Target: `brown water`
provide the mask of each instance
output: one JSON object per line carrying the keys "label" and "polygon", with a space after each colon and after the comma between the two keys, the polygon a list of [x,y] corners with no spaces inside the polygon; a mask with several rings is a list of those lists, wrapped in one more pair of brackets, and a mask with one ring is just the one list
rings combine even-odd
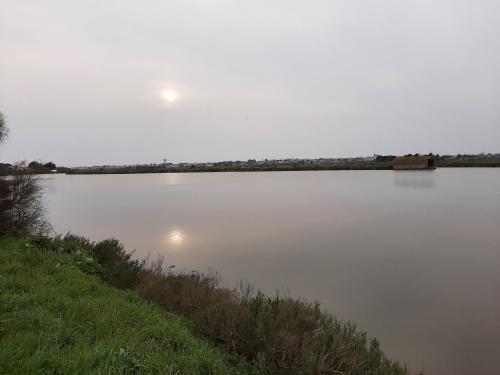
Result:
{"label": "brown water", "polygon": [[72,231],[98,240],[115,236],[142,258],[149,253],[166,255],[168,263],[184,270],[217,270],[229,286],[243,278],[267,291],[286,289],[291,294],[322,302],[324,307],[342,319],[351,320],[370,335],[379,338],[383,348],[392,358],[406,361],[410,368],[434,375],[499,374],[500,341],[500,169],[441,169],[421,172],[365,171],[277,172],[66,176],[52,176],[46,179],[50,217],[57,232]]}

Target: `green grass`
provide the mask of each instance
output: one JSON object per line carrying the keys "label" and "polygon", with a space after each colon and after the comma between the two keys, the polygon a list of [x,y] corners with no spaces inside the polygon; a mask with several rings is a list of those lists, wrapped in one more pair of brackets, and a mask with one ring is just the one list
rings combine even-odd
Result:
{"label": "green grass", "polygon": [[115,289],[80,271],[99,267],[86,253],[53,254],[39,250],[25,237],[0,237],[0,374],[9,374],[247,374],[253,371],[234,362],[231,358],[195,334],[187,321],[175,315],[165,312],[151,303],[140,299],[136,293]]}

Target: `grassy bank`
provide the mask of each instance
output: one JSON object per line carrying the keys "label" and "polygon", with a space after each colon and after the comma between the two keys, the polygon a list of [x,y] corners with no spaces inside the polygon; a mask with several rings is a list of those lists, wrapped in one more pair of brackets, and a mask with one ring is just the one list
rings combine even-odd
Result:
{"label": "grassy bank", "polygon": [[59,254],[43,251],[32,241],[25,237],[0,237],[0,373],[5,374],[226,374],[250,374],[248,370],[230,363],[228,356],[195,335],[186,320],[162,310],[151,303],[139,298],[135,292],[120,290],[106,285],[93,276],[84,273],[98,274],[102,268],[88,253],[76,251]]}
{"label": "grassy bank", "polygon": [[[22,368],[27,372],[50,372],[53,368],[68,373],[82,369],[99,373],[121,373],[214,374],[249,373],[249,368],[231,366],[229,359],[235,358],[263,374],[304,375],[408,375],[406,367],[387,358],[375,339],[369,339],[351,323],[338,321],[334,316],[321,310],[319,305],[277,294],[270,297],[246,285],[234,290],[223,287],[217,277],[196,273],[176,273],[164,265],[162,259],[151,263],[133,260],[118,241],[110,240],[94,243],[82,237],[70,235],[63,238],[24,237],[0,239],[0,287],[2,291],[0,326],[0,363],[10,369]],[[216,351],[198,337],[207,338],[227,354]],[[97,277],[116,290],[98,282]],[[182,319],[187,318],[192,328]]]}

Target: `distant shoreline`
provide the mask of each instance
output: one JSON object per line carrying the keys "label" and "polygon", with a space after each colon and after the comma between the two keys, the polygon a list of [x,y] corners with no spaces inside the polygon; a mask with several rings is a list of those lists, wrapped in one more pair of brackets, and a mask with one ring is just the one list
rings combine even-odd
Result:
{"label": "distant shoreline", "polygon": [[[263,166],[231,166],[221,167],[192,165],[188,167],[159,166],[155,167],[146,167],[142,166],[132,167],[104,167],[82,168],[74,168],[60,171],[61,173],[82,175],[85,174],[135,174],[158,173],[185,173],[238,172],[264,172],[287,171],[324,171],[347,170],[393,170],[392,162],[372,162],[370,163],[328,164],[324,165],[290,164]],[[471,168],[500,167],[500,159],[492,160],[440,160],[437,164],[437,168]]]}
{"label": "distant shoreline", "polygon": [[[133,165],[119,165],[113,166],[107,165],[69,168],[61,166],[53,170],[44,167],[32,168],[31,174],[62,174],[75,175],[98,174],[137,174],[160,173],[201,173],[224,172],[264,172],[287,171],[325,171],[348,170],[393,170],[393,161],[381,156],[381,160],[372,160],[368,161],[359,159],[351,161],[335,161],[331,159],[302,160],[298,159],[257,161],[253,160],[245,161],[233,161],[210,163],[151,164]],[[500,168],[500,155],[496,154],[491,156],[459,158],[438,158],[435,163],[435,168]],[[0,164],[0,176],[6,176],[12,173],[10,164]]]}

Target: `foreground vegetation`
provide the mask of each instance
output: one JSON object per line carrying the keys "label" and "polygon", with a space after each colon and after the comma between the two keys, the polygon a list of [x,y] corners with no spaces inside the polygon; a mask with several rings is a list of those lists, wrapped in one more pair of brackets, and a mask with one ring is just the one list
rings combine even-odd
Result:
{"label": "foreground vegetation", "polygon": [[[370,340],[352,324],[340,322],[332,316],[321,311],[319,305],[279,295],[269,297],[248,287],[233,290],[222,287],[216,277],[195,273],[185,274],[168,271],[161,259],[155,262],[140,262],[132,259],[116,239],[93,243],[81,237],[69,235],[63,238],[29,237],[6,237],[0,239],[1,269],[0,285],[2,289],[0,362],[7,370],[21,367],[28,372],[48,372],[52,369],[69,372],[85,369],[99,373],[232,373],[246,373],[248,369],[232,367],[226,358],[199,339],[195,339],[184,321],[176,316],[188,318],[197,334],[203,335],[242,363],[248,363],[261,373],[274,374],[306,374],[393,375],[408,374],[406,368],[386,358],[376,340]],[[139,301],[136,294],[171,313],[164,315],[149,303]],[[115,287],[134,291],[125,293],[98,283],[94,276]]]}
{"label": "foreground vegetation", "polygon": [[58,254],[43,252],[29,238],[8,236],[0,239],[0,373],[5,374],[226,374],[250,374],[249,370],[231,363],[227,356],[196,336],[187,321],[139,298],[136,293],[123,291],[107,286],[94,277],[83,273],[100,274],[102,268],[89,254],[75,250]]}

